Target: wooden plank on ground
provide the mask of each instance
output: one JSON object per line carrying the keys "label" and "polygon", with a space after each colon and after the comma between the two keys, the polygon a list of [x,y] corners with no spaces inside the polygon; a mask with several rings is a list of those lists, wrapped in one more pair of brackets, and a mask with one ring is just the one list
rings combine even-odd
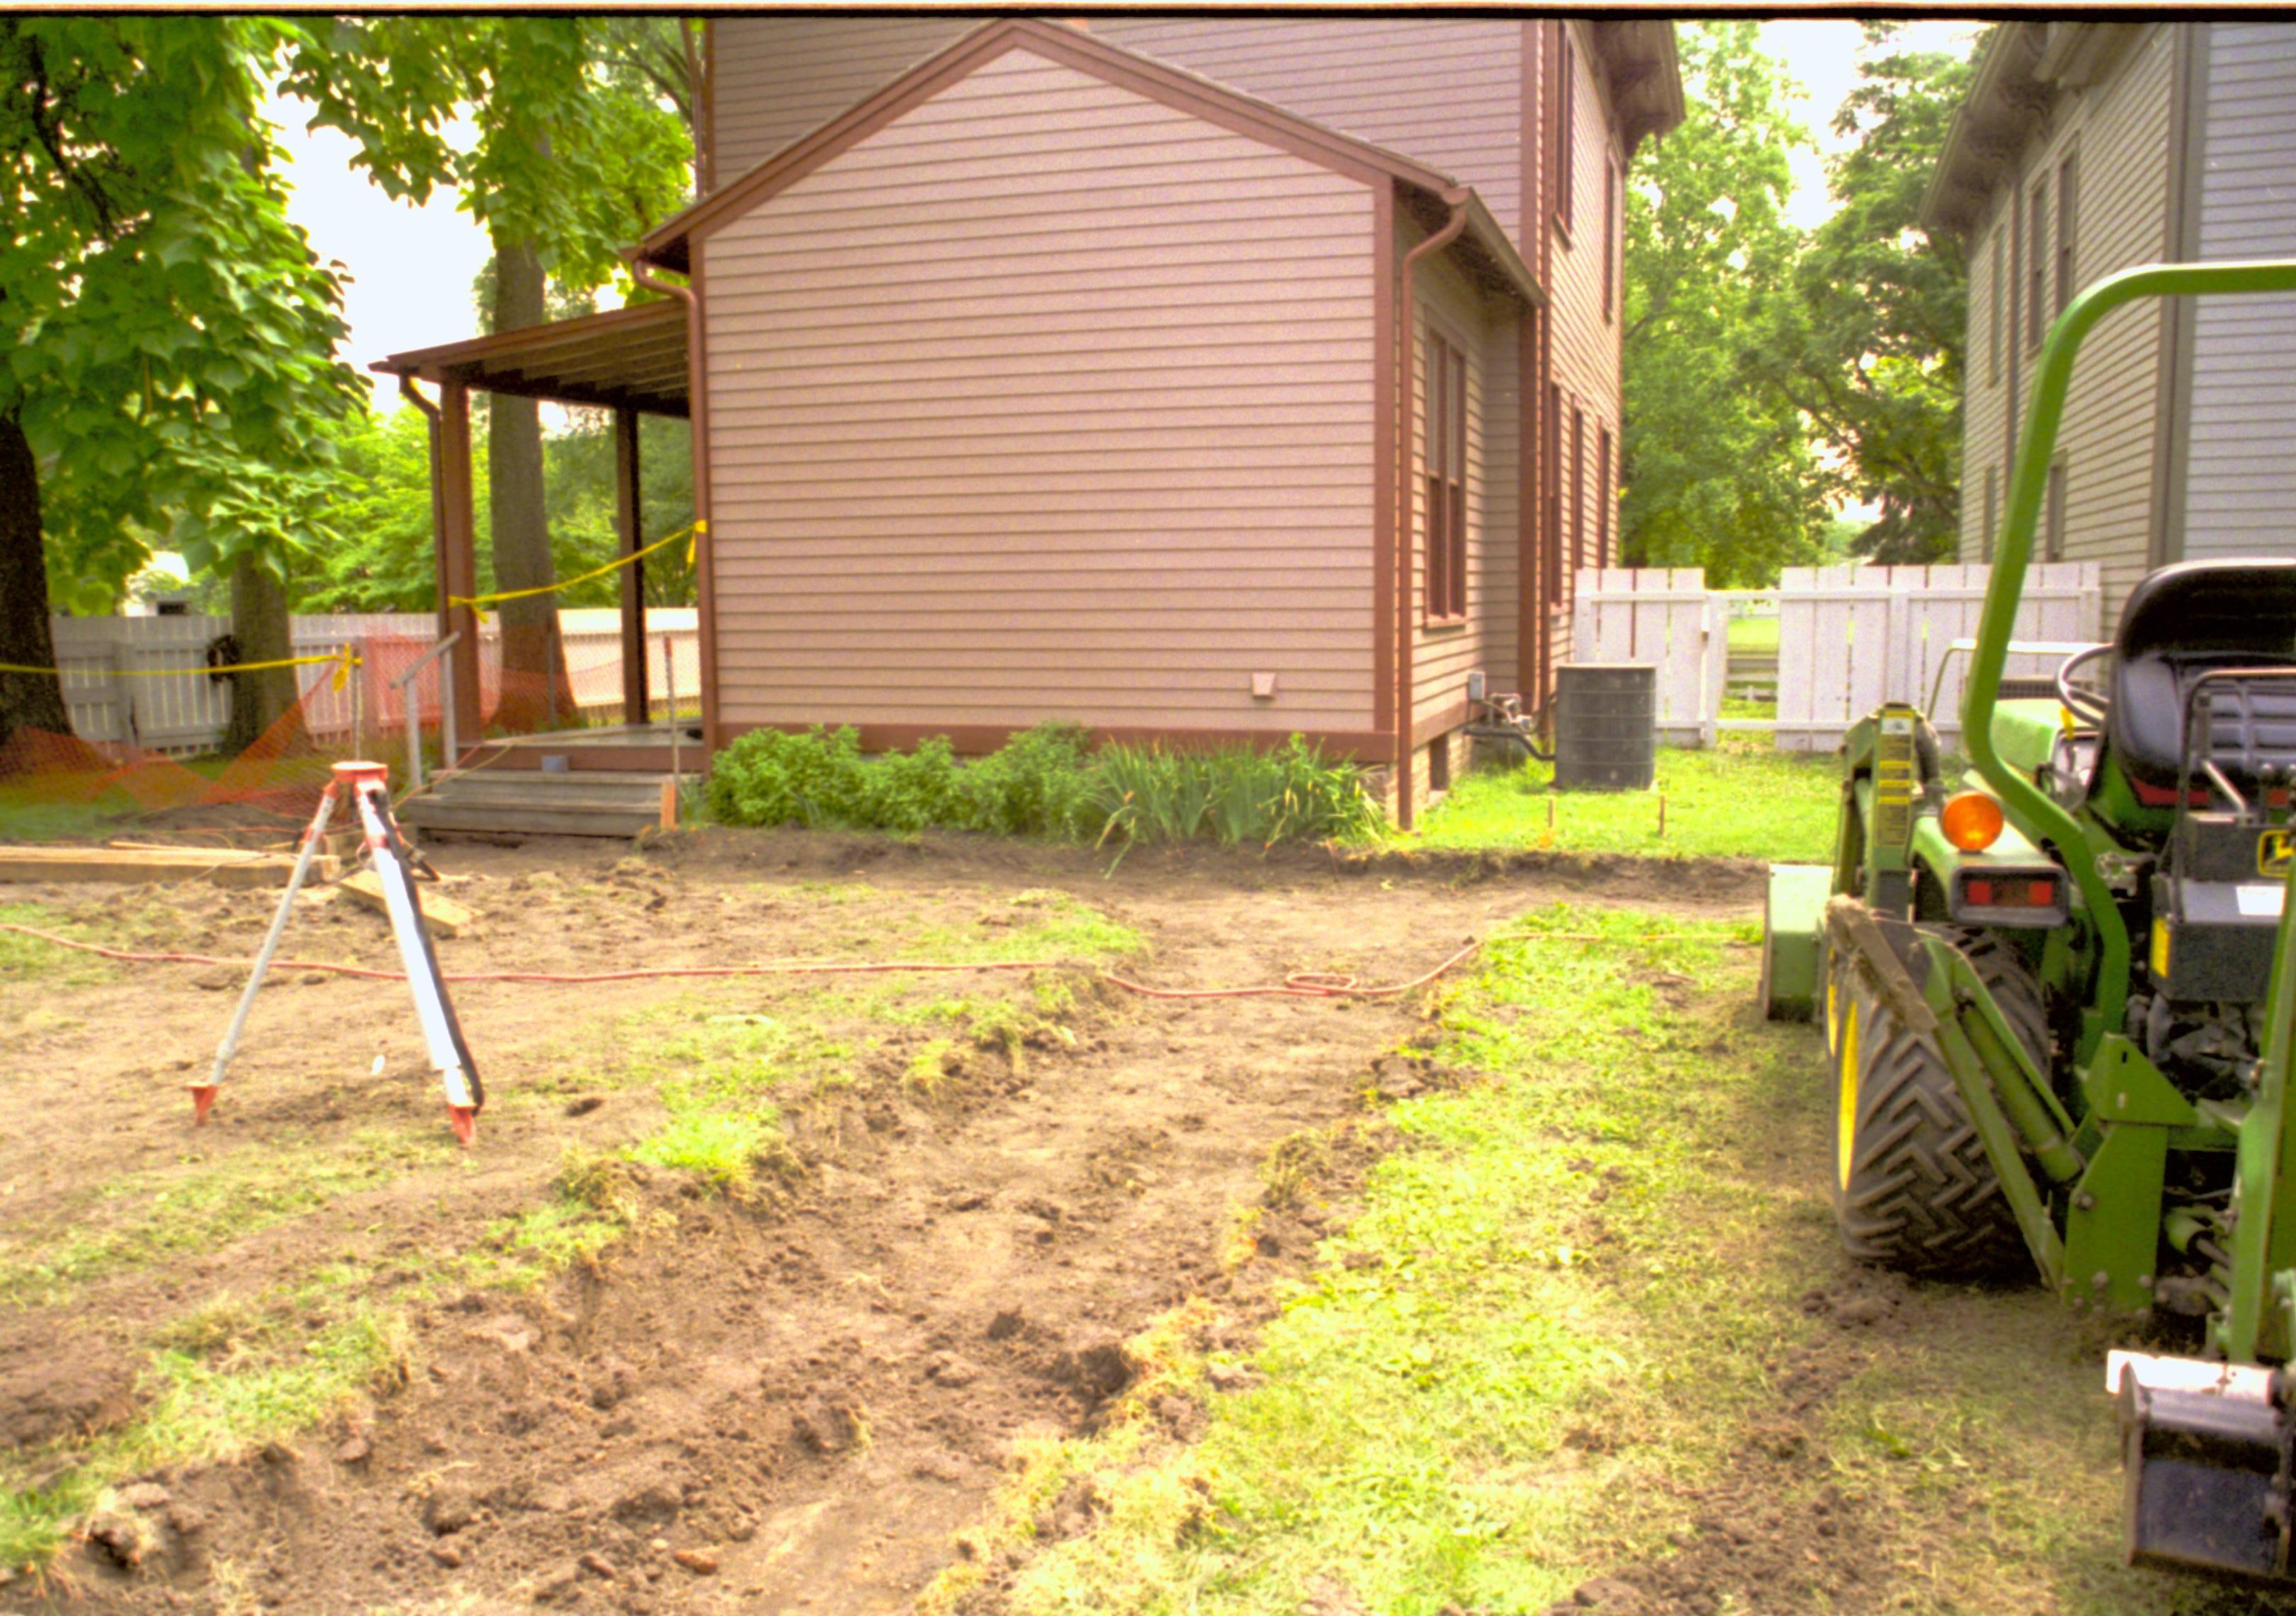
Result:
{"label": "wooden plank on ground", "polygon": [[[474,913],[438,891],[435,883],[418,882],[414,883],[418,904],[429,930],[436,936],[455,937],[475,919]],[[361,870],[337,884],[366,906],[386,912],[386,900],[381,877],[373,870]]]}
{"label": "wooden plank on ground", "polygon": [[[40,846],[37,847],[0,847],[0,882],[96,882],[157,885],[195,879],[226,887],[284,887],[293,866],[291,855],[228,849],[130,849],[89,847]],[[329,856],[315,858],[311,879],[332,880],[340,869],[340,861]]]}

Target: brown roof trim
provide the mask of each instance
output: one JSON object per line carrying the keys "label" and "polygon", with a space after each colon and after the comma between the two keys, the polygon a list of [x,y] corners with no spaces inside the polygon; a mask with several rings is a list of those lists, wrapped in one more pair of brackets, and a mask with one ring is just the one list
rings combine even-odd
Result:
{"label": "brown roof trim", "polygon": [[2029,140],[2046,121],[2052,106],[2062,91],[2080,89],[2101,79],[2139,36],[2144,25],[2065,20],[2010,21],[2001,23],[1986,37],[1976,62],[1970,89],[1954,115],[1936,166],[1921,201],[1918,220],[1933,234],[1965,235],[1979,222],[2003,176]]}
{"label": "brown roof trim", "polygon": [[681,273],[688,268],[691,242],[790,185],[931,96],[1013,50],[1024,49],[1273,145],[1370,185],[1384,176],[1439,195],[1460,189],[1452,177],[1407,157],[1313,122],[1286,110],[1098,38],[1081,29],[1024,18],[990,21],[652,232],[638,245],[637,255]]}
{"label": "brown roof trim", "polygon": [[1686,111],[1673,21],[1655,19],[1632,18],[1589,21],[1590,37],[1601,67],[1624,158],[1630,159],[1643,138],[1662,136],[1684,122]]}
{"label": "brown roof trim", "polygon": [[597,407],[620,407],[678,417],[689,413],[685,311],[676,301],[663,300],[392,355],[369,366],[379,373]]}
{"label": "brown roof trim", "polygon": [[394,354],[373,364],[370,368],[381,373],[422,375],[430,380],[432,371],[512,356],[528,349],[595,336],[639,334],[658,326],[667,329],[683,325],[683,312],[674,301],[661,299],[596,314]]}

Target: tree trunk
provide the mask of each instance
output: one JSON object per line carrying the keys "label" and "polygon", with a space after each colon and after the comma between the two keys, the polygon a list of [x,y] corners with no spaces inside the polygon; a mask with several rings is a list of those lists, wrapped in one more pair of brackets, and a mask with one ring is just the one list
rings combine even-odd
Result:
{"label": "tree trunk", "polygon": [[[278,660],[291,656],[291,631],[284,584],[242,553],[231,575],[233,634],[236,645],[235,662],[247,663]],[[231,712],[221,750],[235,757],[257,742],[297,701],[299,684],[295,668],[282,668],[232,675]]]}
{"label": "tree trunk", "polygon": [[[0,662],[48,669],[55,665],[45,563],[37,463],[17,414],[0,414]],[[57,677],[48,673],[0,673],[0,745],[20,726],[70,734],[70,724]]]}
{"label": "tree trunk", "polygon": [[[489,514],[495,587],[498,590],[537,588],[554,583],[544,486],[544,455],[537,400],[495,392],[488,406]],[[555,594],[544,594],[500,603],[502,678],[496,723],[515,732],[555,727],[571,721],[576,711],[560,638]],[[532,242],[496,241],[491,331],[498,333],[542,324],[545,316],[544,273]]]}

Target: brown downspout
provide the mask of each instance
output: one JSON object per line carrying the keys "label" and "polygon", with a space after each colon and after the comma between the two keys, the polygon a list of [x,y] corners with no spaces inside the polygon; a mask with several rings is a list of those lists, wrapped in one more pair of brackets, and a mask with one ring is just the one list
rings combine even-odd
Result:
{"label": "brown downspout", "polygon": [[689,349],[689,423],[693,476],[695,529],[695,570],[704,747],[713,752],[719,742],[714,595],[714,529],[709,521],[711,508],[704,335],[701,302],[691,287],[654,280],[649,265],[633,250],[627,254],[636,284],[679,299],[686,309]]}
{"label": "brown downspout", "polygon": [[1398,824],[1409,829],[1413,822],[1413,654],[1416,628],[1411,588],[1416,543],[1410,520],[1414,492],[1414,415],[1417,322],[1414,283],[1417,261],[1448,247],[1464,229],[1472,192],[1456,187],[1440,193],[1451,214],[1441,228],[1406,253],[1401,263],[1398,298],[1400,353],[1398,373],[1401,388],[1398,420],[1397,607],[1396,743]]}

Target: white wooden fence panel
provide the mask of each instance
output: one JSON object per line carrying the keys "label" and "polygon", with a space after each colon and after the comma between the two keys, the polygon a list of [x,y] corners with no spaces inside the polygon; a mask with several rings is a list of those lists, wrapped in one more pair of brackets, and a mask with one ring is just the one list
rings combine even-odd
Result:
{"label": "white wooden fence panel", "polygon": [[[1847,728],[1884,701],[1913,701],[1928,711],[1948,747],[1960,742],[1959,710],[1969,658],[1952,644],[1975,635],[1990,573],[1985,566],[1941,565],[1927,567],[1844,567],[1786,570],[1779,588],[1781,627],[1777,743],[1786,750],[1823,750],[1838,744]],[[2095,641],[2103,633],[2100,570],[2094,563],[2047,563],[2031,568],[2017,619],[2016,638],[2064,643]],[[2044,654],[2012,653],[2006,669],[2011,677],[2046,675],[2062,659]]]}
{"label": "white wooden fence panel", "polygon": [[[1951,646],[1975,635],[1990,573],[1985,566],[1943,565],[1928,567],[1841,566],[1786,570],[1778,590],[1777,745],[1787,750],[1820,750],[1836,746],[1848,728],[1886,701],[1911,701],[1929,711],[1948,746],[1959,743],[1959,706],[1969,658]],[[1579,661],[1644,661],[1658,668],[1660,736],[1673,744],[1711,742],[1719,716],[1726,672],[1728,600],[1705,589],[1698,570],[1604,569],[1579,573],[1575,652]],[[2017,621],[2016,638],[2061,643],[2094,642],[2103,635],[2100,570],[2094,563],[2052,563],[2031,568]],[[2006,671],[2011,677],[2048,674],[2061,659],[2048,654],[2012,653]],[[1732,720],[1732,727],[1763,727],[1759,720]]]}
{"label": "white wooden fence panel", "polygon": [[1577,575],[1573,660],[1581,662],[1643,662],[1653,666],[1660,739],[1674,744],[1710,743],[1723,675],[1722,614],[1705,587],[1702,569],[1586,569]]}
{"label": "white wooden fence panel", "polygon": [[[212,750],[228,729],[231,685],[209,678],[206,646],[232,628],[221,616],[55,617],[50,620],[63,694],[76,735],[94,742],[130,742],[149,751],[189,753]],[[295,669],[308,726],[318,736],[348,738],[355,727],[396,735],[403,720],[404,701],[388,684],[401,668],[371,665],[339,692],[332,687],[336,669],[322,662]],[[621,702],[618,612],[570,608],[562,612],[562,631],[580,708],[619,710]],[[436,639],[435,618],[430,613],[300,614],[291,619],[291,655],[301,657],[359,653],[370,639],[397,639],[426,646]],[[648,612],[648,660],[653,704],[664,713],[672,659],[682,708],[695,710],[701,687],[697,614],[692,608],[655,608]],[[435,718],[440,698],[435,664],[417,680],[425,718]],[[482,629],[482,642],[496,639],[498,627]]]}

